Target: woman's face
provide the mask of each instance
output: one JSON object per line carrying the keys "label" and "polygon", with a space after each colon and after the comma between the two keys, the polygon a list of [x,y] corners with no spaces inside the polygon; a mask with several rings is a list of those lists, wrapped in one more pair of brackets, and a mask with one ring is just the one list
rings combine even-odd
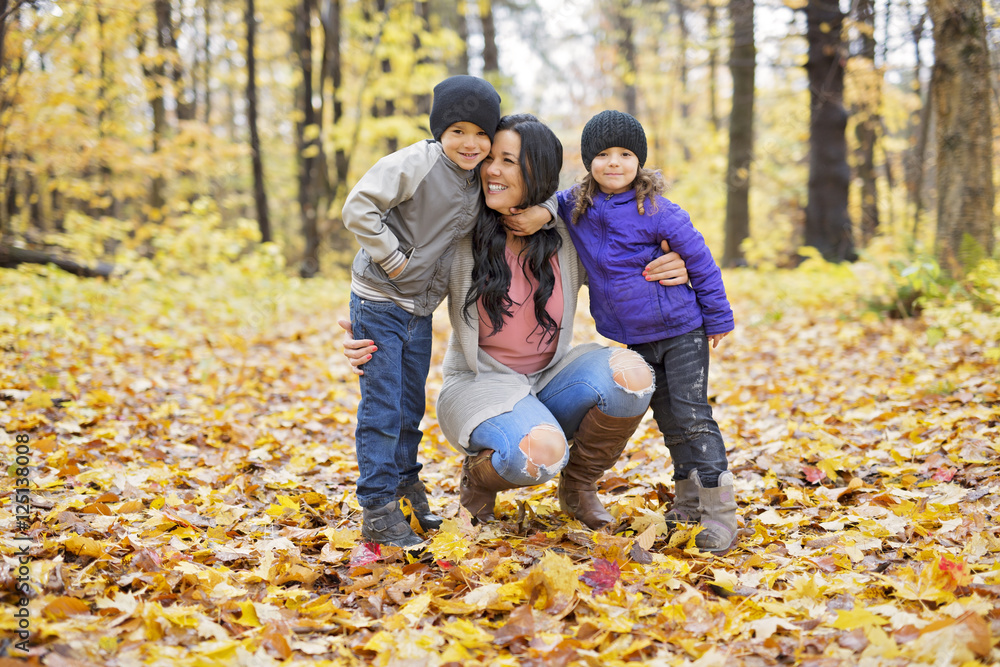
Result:
{"label": "woman's face", "polygon": [[520,160],[521,136],[512,130],[504,130],[496,133],[489,155],[484,159],[480,168],[480,175],[486,203],[489,208],[505,215],[509,214],[511,207],[520,207],[524,198],[524,182],[521,170]]}

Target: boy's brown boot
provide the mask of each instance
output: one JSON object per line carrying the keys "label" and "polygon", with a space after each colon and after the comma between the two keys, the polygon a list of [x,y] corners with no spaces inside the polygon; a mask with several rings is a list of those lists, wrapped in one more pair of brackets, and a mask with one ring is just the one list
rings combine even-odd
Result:
{"label": "boy's brown boot", "polygon": [[460,503],[480,522],[490,522],[495,521],[494,510],[496,498],[496,494],[500,491],[519,487],[519,485],[510,483],[498,474],[493,466],[491,458],[494,450],[486,449],[473,456],[466,456],[463,462],[460,486]]}
{"label": "boy's brown boot", "polygon": [[697,523],[701,516],[699,491],[700,487],[690,479],[684,479],[675,481],[675,495],[672,507],[664,516],[668,528],[672,530],[677,523]]}
{"label": "boy's brown boot", "polygon": [[558,497],[561,510],[579,520],[594,531],[615,520],[604,507],[597,496],[597,480],[617,462],[631,436],[642,419],[642,415],[631,417],[611,417],[595,406],[584,417],[573,438],[568,464],[561,472],[558,487]]}
{"label": "boy's brown boot", "polygon": [[398,487],[396,491],[396,499],[404,497],[408,499],[411,505],[413,513],[416,517],[423,531],[439,529],[442,524],[443,520],[431,511],[427,498],[425,485],[419,479],[411,484]]}
{"label": "boy's brown boot", "polygon": [[703,488],[697,471],[693,471],[688,478],[698,484],[701,512],[700,522],[704,529],[695,536],[695,544],[699,549],[720,555],[729,551],[735,544],[739,535],[739,531],[736,513],[738,508],[735,499],[733,474],[729,471],[722,473],[715,488]]}

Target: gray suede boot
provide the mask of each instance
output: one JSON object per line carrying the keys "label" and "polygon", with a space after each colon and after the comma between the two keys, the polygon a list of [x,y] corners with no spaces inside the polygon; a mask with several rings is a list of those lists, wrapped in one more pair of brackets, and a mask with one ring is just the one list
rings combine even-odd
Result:
{"label": "gray suede boot", "polygon": [[386,545],[406,548],[422,544],[423,540],[413,532],[399,505],[398,500],[394,499],[382,507],[371,509],[363,508],[362,537],[369,541]]}
{"label": "gray suede boot", "polygon": [[413,512],[417,519],[423,531],[439,529],[444,521],[439,517],[431,512],[427,498],[425,485],[419,479],[413,483],[405,486],[398,487],[396,491],[396,498],[406,497],[410,502]]}
{"label": "gray suede boot", "polygon": [[733,484],[734,478],[729,470],[719,476],[719,485],[714,488],[702,488],[698,471],[693,471],[688,478],[698,486],[701,514],[700,523],[704,529],[696,535],[695,544],[699,549],[720,555],[729,551],[736,543],[739,533],[736,514],[737,508]]}
{"label": "gray suede boot", "polygon": [[672,530],[677,523],[698,523],[701,517],[699,486],[689,478],[675,481],[675,497],[672,507],[664,516],[668,528]]}

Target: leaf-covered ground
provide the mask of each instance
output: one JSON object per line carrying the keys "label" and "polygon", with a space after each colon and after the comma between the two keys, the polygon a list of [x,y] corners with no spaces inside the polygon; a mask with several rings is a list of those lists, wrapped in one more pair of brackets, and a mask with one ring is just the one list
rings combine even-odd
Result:
{"label": "leaf-covered ground", "polygon": [[[714,352],[711,387],[735,474],[744,534],[737,549],[722,558],[700,554],[685,530],[667,534],[661,516],[671,497],[671,465],[653,422],[647,417],[617,467],[600,482],[604,499],[618,519],[617,533],[593,533],[559,512],[554,484],[501,494],[496,525],[475,528],[457,512],[458,457],[442,438],[430,408],[421,454],[432,506],[448,519],[421,556],[385,547],[373,553],[360,542],[353,442],[357,384],[340,354],[336,319],[346,313],[347,282],[263,278],[253,272],[165,278],[134,273],[108,284],[40,270],[0,271],[0,451],[3,455],[0,653],[19,659],[19,567],[27,564],[30,660],[46,665],[497,664],[547,665],[684,664],[986,664],[1000,661],[1000,528],[994,519],[1000,500],[1000,393],[997,362],[998,320],[970,309],[925,313],[921,320],[887,320],[861,307],[872,278],[860,267],[726,275],[739,329]],[[29,448],[31,517],[19,524],[15,500],[17,437]],[[437,361],[443,352],[448,323],[440,312],[435,324]],[[433,375],[427,392],[433,400],[441,376]]]}

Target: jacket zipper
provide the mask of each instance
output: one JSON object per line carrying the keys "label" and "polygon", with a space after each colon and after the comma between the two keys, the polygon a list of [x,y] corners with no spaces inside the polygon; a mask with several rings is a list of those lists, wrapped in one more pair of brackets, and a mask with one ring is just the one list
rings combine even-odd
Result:
{"label": "jacket zipper", "polygon": [[601,246],[598,253],[599,261],[604,277],[604,298],[613,316],[613,325],[620,330],[621,323],[621,319],[618,314],[614,299],[611,296],[612,289],[611,284],[606,267],[605,255],[608,245],[610,232],[607,220],[606,209],[612,196],[609,193],[606,197],[601,207],[599,219],[599,225],[601,233]]}

